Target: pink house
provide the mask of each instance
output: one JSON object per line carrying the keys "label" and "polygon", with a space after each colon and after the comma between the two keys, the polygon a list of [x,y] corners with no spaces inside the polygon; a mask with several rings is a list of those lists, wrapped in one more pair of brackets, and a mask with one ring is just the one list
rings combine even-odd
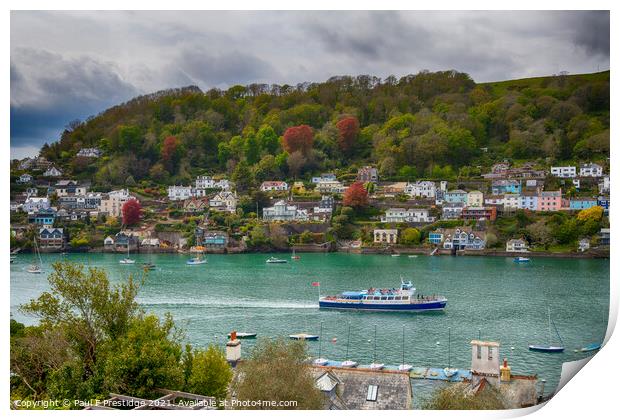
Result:
{"label": "pink house", "polygon": [[539,193],[537,205],[537,211],[559,211],[562,207],[562,194],[561,189],[558,191],[542,191]]}

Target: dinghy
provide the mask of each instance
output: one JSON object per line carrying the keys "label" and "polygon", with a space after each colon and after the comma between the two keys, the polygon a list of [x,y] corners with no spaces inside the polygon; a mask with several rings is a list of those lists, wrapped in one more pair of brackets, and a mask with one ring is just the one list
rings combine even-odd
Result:
{"label": "dinghy", "polygon": [[[565,348],[560,335],[555,325],[551,319],[550,313],[550,309],[548,307],[548,345],[529,345],[528,347],[530,351],[544,352],[549,353],[559,353],[563,352]],[[555,330],[557,336],[561,344],[560,346],[551,345],[551,329],[552,323]]]}
{"label": "dinghy", "polygon": [[280,259],[273,257],[271,257],[266,260],[266,263],[271,264],[282,264],[287,263],[287,261],[282,259]]}
{"label": "dinghy", "polygon": [[289,335],[289,338],[295,340],[318,341],[317,340],[319,339],[319,335],[315,335],[303,333],[298,333],[300,334],[295,334]]}
{"label": "dinghy", "polygon": [[[257,333],[239,332],[236,333],[236,338],[241,339],[254,339],[257,337]],[[230,338],[231,334],[229,334],[231,333],[227,334],[227,337]]]}
{"label": "dinghy", "polygon": [[349,368],[353,368],[358,366],[358,363],[354,361],[350,360],[346,360],[341,363],[341,367]]}

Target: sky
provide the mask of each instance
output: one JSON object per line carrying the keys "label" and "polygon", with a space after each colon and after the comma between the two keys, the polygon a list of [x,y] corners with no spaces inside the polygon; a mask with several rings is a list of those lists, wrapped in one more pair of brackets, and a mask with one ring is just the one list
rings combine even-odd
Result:
{"label": "sky", "polygon": [[67,123],[93,115],[138,95],[169,88],[196,85],[205,90],[215,87],[224,88],[235,84],[320,82],[336,75],[369,74],[384,78],[389,75],[402,76],[425,70],[435,71],[453,69],[468,73],[478,82],[549,75],[564,71],[575,74],[608,70],[610,65],[610,38],[609,13],[605,11],[472,11],[468,12],[432,11],[259,11],[255,12],[229,11],[152,12],[144,11],[11,11],[10,119],[11,127],[11,158],[35,156],[43,143],[57,140]]}

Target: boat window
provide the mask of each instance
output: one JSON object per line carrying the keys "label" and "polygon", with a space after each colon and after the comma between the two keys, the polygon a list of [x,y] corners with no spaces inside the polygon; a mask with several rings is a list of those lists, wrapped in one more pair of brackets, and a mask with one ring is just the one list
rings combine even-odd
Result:
{"label": "boat window", "polygon": [[477,347],[477,359],[481,359],[481,347],[479,344]]}
{"label": "boat window", "polygon": [[376,385],[369,385],[368,387],[366,399],[368,401],[376,401],[377,399],[378,390],[378,386]]}
{"label": "boat window", "polygon": [[386,296],[382,296],[381,299],[382,300],[387,300],[387,297]]}

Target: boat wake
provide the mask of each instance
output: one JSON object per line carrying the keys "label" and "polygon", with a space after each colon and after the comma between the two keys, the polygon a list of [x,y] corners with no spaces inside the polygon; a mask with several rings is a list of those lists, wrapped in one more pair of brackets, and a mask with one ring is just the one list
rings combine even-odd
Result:
{"label": "boat wake", "polygon": [[161,300],[145,298],[139,298],[138,303],[145,306],[150,306],[154,307],[161,306],[190,307],[230,308],[255,308],[278,309],[314,309],[318,308],[318,304],[314,303],[292,302],[286,301],[250,300],[238,300],[227,302],[222,299],[197,299],[193,298],[181,299],[171,299]]}

